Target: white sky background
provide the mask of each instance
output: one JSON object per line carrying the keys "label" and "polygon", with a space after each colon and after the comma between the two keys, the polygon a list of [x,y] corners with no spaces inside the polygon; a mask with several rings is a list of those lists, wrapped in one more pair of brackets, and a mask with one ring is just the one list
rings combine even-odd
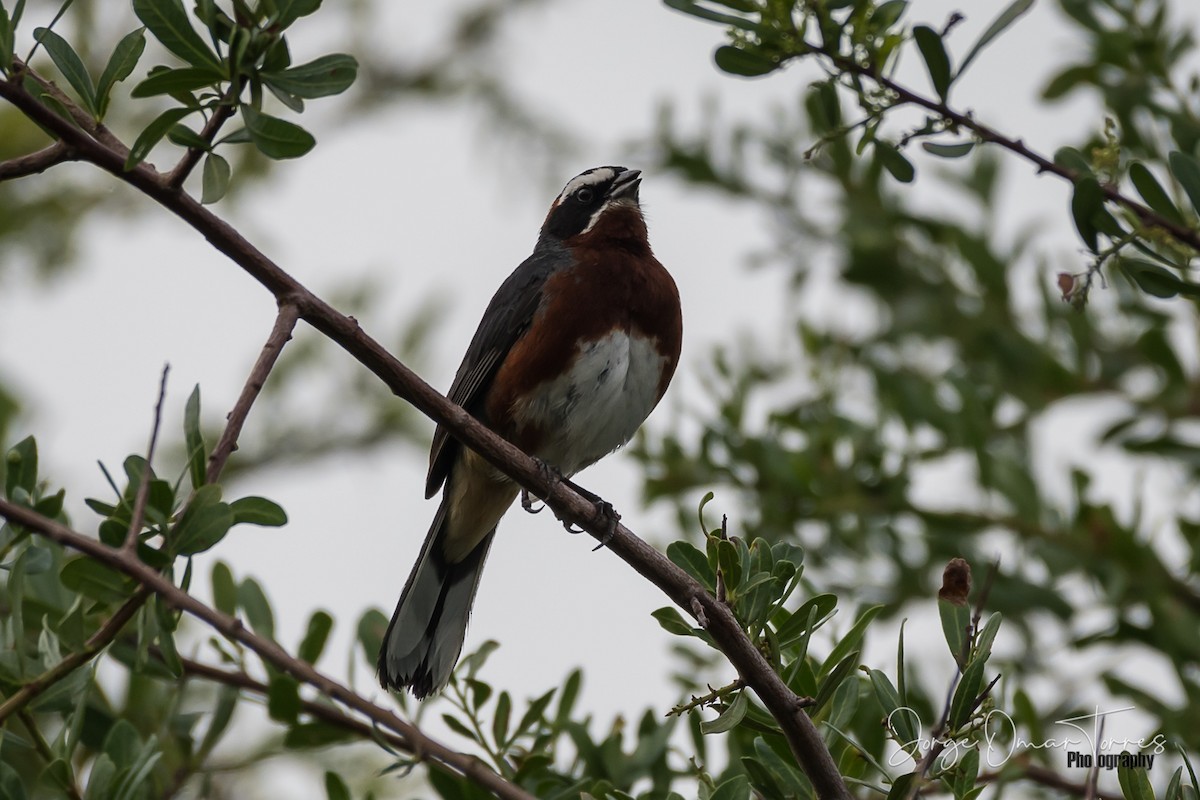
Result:
{"label": "white sky background", "polygon": [[[650,2],[569,0],[513,15],[497,67],[545,115],[586,134],[580,158],[550,186],[512,157],[518,148],[486,146],[478,114],[450,105],[432,109],[411,102],[357,124],[327,113],[338,101],[314,100],[302,121],[320,142],[311,155],[279,166],[268,182],[214,209],[310,289],[322,295],[349,275],[370,275],[386,285],[386,299],[360,321],[367,332],[385,339],[432,297],[450,300],[426,380],[445,389],[484,307],[501,280],[530,252],[548,203],[568,178],[591,165],[628,162],[626,144],[651,130],[659,101],[673,99],[683,123],[698,119],[705,94],[717,98],[725,118],[765,119],[772,103],[791,104],[812,73],[807,64],[752,82],[720,75],[710,61],[723,31]],[[81,500],[111,494],[94,461],[116,471],[125,455],[144,450],[162,363],[172,364],[163,436],[178,438],[184,401],[194,383],[202,386],[206,419],[217,420],[231,407],[273,321],[275,303],[266,291],[169,214],[150,208],[139,219],[86,224],[79,269],[46,287],[6,278],[0,285],[0,369],[28,401],[29,415],[13,435],[37,434],[45,476],[68,489],[68,507],[78,527],[93,531],[96,519]],[[478,598],[465,649],[493,637],[501,642],[483,677],[525,699],[558,684],[574,665],[587,668],[581,707],[595,712],[600,729],[618,712],[632,721],[645,708],[672,700],[670,638],[649,615],[667,599],[588,537],[566,535],[548,512],[532,518],[516,510],[502,524]],[[198,594],[206,599],[210,565],[216,557],[262,582],[274,604],[280,640],[294,648],[312,609],[325,607],[338,621],[321,667],[342,680],[355,619],[372,604],[390,613],[419,548],[437,500],[423,500],[424,458],[396,447],[347,458],[324,459],[306,470],[273,470],[231,487],[231,495],[258,494],[280,501],[292,521],[282,531],[240,527],[197,564]],[[685,346],[676,384],[649,424],[662,425],[676,403],[702,403],[695,375],[712,346],[750,329],[772,343],[786,311],[782,270],[747,270],[745,256],[771,242],[761,218],[651,172],[641,188],[655,251],[680,284],[685,316]],[[979,58],[955,90],[955,104],[1046,154],[1104,124],[1096,105],[1082,99],[1047,107],[1036,99],[1048,76],[1079,52],[1052,3],[1044,1]],[[1083,263],[1068,214],[1069,186],[1007,156],[1001,226],[1014,233],[1035,220],[1046,224],[1035,251],[1076,271]],[[640,509],[637,467],[619,453],[583,474],[580,482],[613,502],[633,531],[661,544],[671,533],[666,512]],[[382,4],[377,28],[400,52],[429,46],[463,2]],[[1006,2],[913,0],[907,19],[940,27],[955,9],[968,14],[950,42],[959,57]],[[291,50],[297,62],[347,47],[311,20],[298,23]],[[1091,457],[1069,433],[1043,456],[1044,467],[1066,486],[1067,467]],[[920,173],[905,191],[925,209],[951,206]],[[901,80],[926,92],[928,80],[914,53],[900,72]],[[1109,485],[1131,500],[1128,473],[1113,472]],[[370,695],[373,677],[361,668],[354,679]],[[894,652],[894,636],[879,636],[883,652]],[[247,427],[271,409],[256,406]],[[919,171],[934,164],[911,152]],[[161,167],[173,156],[164,149],[154,159]]]}

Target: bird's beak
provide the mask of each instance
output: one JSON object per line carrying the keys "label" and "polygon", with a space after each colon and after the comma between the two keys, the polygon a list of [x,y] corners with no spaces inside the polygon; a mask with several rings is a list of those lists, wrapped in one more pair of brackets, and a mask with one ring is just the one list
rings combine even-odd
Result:
{"label": "bird's beak", "polygon": [[610,199],[615,199],[627,197],[631,198],[634,202],[638,202],[638,189],[640,185],[641,170],[627,169],[617,175],[609,192]]}

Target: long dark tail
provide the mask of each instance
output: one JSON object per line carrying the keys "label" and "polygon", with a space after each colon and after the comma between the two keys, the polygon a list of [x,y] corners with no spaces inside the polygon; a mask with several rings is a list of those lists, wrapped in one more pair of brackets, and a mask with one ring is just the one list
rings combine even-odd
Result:
{"label": "long dark tail", "polygon": [[495,533],[494,527],[464,560],[449,564],[442,553],[447,511],[444,498],[401,595],[383,641],[378,662],[379,679],[384,688],[408,688],[418,700],[438,691],[448,683],[464,642],[468,620],[485,560]]}

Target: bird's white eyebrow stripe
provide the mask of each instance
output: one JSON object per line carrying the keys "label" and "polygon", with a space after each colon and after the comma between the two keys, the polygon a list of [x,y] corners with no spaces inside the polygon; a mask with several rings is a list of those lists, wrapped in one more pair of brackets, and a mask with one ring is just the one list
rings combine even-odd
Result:
{"label": "bird's white eyebrow stripe", "polygon": [[616,178],[617,174],[615,170],[607,167],[599,167],[579,175],[569,181],[560,194],[558,200],[560,201],[568,197],[583,186],[600,184],[611,181]]}

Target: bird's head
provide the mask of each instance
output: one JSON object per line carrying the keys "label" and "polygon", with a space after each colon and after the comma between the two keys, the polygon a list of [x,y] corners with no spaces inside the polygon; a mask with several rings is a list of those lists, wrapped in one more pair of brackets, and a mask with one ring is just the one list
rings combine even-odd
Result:
{"label": "bird's head", "polygon": [[569,245],[583,244],[587,240],[613,239],[645,242],[647,236],[638,196],[641,172],[618,166],[604,166],[590,169],[571,179],[553,203],[542,227],[541,234]]}

